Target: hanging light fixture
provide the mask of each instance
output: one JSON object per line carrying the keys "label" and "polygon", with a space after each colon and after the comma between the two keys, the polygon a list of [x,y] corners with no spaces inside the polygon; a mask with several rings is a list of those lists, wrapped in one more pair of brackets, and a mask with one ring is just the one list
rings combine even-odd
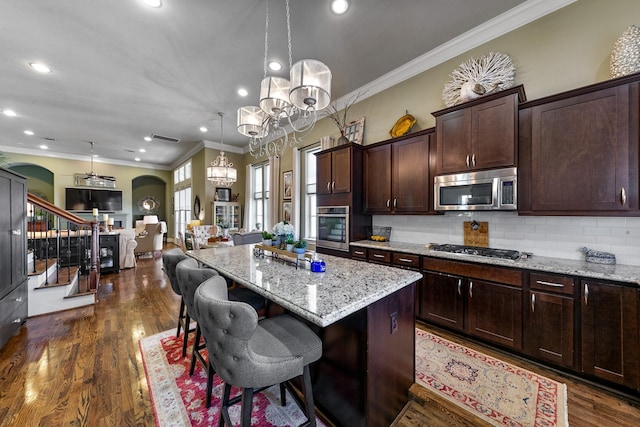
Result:
{"label": "hanging light fixture", "polygon": [[[239,108],[237,112],[237,128],[240,133],[250,138],[250,153],[256,157],[280,155],[288,145],[296,145],[303,137],[297,135],[310,131],[314,126],[317,119],[317,112],[327,107],[331,100],[331,71],[324,63],[311,59],[307,59],[292,63],[292,51],[289,0],[286,0],[286,17],[290,79],[272,76],[267,76],[270,0],[267,0],[265,35],[264,76],[261,82],[259,106],[247,106]],[[292,130],[293,136],[290,140],[286,129],[281,126],[281,121]]]}
{"label": "hanging light fixture", "polygon": [[[221,150],[215,161],[211,162],[211,166],[207,167],[207,179],[218,187],[229,187],[237,181],[237,170],[233,167],[233,163],[230,163],[223,150]],[[220,120],[220,137],[221,145],[223,145],[223,119],[224,113],[219,112]]]}

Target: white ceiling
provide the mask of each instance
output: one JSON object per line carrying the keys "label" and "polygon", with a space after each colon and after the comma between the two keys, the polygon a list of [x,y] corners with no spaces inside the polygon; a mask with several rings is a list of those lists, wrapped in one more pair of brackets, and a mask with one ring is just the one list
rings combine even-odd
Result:
{"label": "white ceiling", "polygon": [[[163,8],[151,9],[138,0],[7,0],[0,2],[0,109],[14,109],[18,117],[0,116],[0,151],[33,154],[46,154],[38,148],[44,141],[49,147],[46,155],[71,158],[87,158],[93,140],[96,161],[169,168],[207,140],[220,142],[219,112],[224,112],[224,145],[246,147],[248,140],[235,130],[236,111],[239,106],[257,104],[259,82],[263,76],[266,0],[163,0]],[[328,0],[290,0],[293,61],[308,58],[322,60],[333,72],[332,98],[336,100],[386,77],[421,71],[420,59],[463,34],[475,30],[479,36],[469,44],[492,38],[573,1],[569,0],[350,0],[351,7],[343,17],[331,14]],[[283,75],[288,75],[284,0],[271,1],[269,55],[285,64]],[[180,143],[144,142],[144,135],[157,134],[181,139]],[[31,70],[28,62],[44,61],[54,72],[42,75]],[[249,97],[241,98],[236,92],[241,86],[249,90]],[[202,124],[210,129],[206,134],[198,131]],[[26,129],[36,132],[33,137],[23,134]],[[136,151],[146,147],[146,154]]]}

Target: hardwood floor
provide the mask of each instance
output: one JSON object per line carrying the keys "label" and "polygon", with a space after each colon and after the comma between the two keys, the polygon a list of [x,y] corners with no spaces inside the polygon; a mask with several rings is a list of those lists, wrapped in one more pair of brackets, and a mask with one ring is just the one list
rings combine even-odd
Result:
{"label": "hardwood floor", "polygon": [[[173,292],[166,276],[161,268],[161,258],[151,259],[139,259],[136,269],[122,270],[119,274],[103,275],[98,293],[99,302],[95,306],[27,319],[18,336],[13,336],[0,352],[0,426],[154,426],[155,422],[138,344],[138,339],[176,327],[176,320],[180,299]],[[465,341],[464,344],[517,365],[567,383],[569,398],[569,418],[571,426],[640,426],[640,405],[613,393],[558,374],[552,371],[499,352],[493,352],[482,346]],[[440,413],[438,422],[444,425],[474,425],[458,423],[458,417],[444,418]],[[432,418],[412,420],[414,426],[439,425]]]}

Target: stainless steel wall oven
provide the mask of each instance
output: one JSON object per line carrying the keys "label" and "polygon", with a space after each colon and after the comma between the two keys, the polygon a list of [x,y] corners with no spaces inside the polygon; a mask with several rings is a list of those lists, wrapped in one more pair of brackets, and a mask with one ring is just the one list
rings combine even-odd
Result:
{"label": "stainless steel wall oven", "polygon": [[323,206],[317,208],[317,235],[316,246],[322,248],[326,248],[344,251],[349,251],[349,206]]}

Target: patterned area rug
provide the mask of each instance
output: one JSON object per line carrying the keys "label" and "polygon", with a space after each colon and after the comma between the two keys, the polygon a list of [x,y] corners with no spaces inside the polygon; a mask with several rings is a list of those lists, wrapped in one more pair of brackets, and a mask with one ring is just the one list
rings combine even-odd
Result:
{"label": "patterned area rug", "polygon": [[421,385],[484,419],[495,426],[538,426],[543,427],[568,426],[568,416],[566,406],[566,385],[509,364],[416,328],[416,382]]}
{"label": "patterned area rug", "polygon": [[[187,351],[187,357],[182,357],[183,334],[176,338],[174,329],[141,339],[139,343],[140,347],[157,426],[161,427],[172,426],[217,426],[219,417],[219,404],[223,389],[223,382],[216,374],[214,378],[212,404],[208,410],[205,406],[206,388],[206,373],[199,362],[192,377],[188,375],[192,351]],[[287,406],[281,406],[279,396],[279,387],[276,385],[253,396],[252,426],[268,427],[277,426],[298,426],[307,419],[303,413],[289,393],[286,398]],[[229,411],[234,426],[240,424],[240,403],[231,407]],[[240,393],[234,386],[232,396]],[[317,420],[318,426],[324,426],[321,421]],[[192,341],[187,348],[192,349]]]}

